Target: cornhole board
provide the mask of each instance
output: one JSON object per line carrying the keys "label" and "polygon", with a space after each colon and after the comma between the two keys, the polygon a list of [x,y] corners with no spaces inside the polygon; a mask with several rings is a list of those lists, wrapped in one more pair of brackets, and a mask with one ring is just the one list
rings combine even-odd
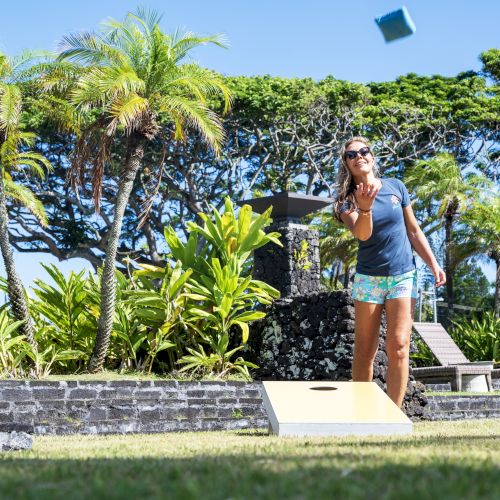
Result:
{"label": "cornhole board", "polygon": [[264,381],[262,393],[263,402],[270,422],[269,432],[279,436],[333,436],[356,435],[399,435],[412,433],[412,422],[374,382],[282,381]]}

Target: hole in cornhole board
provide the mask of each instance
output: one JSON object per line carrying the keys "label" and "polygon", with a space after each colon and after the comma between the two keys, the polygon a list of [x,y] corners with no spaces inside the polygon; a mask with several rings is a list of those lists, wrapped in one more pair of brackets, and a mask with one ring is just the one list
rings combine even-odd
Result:
{"label": "hole in cornhole board", "polygon": [[311,390],[322,391],[333,391],[338,389],[336,387],[328,386],[318,386],[316,387],[312,387],[308,388]]}

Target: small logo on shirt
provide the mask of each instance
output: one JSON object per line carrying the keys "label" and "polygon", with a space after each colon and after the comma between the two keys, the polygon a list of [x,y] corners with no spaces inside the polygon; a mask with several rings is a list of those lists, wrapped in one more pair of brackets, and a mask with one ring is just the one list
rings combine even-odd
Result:
{"label": "small logo on shirt", "polygon": [[397,196],[393,195],[391,196],[391,200],[393,208],[394,209],[400,206],[401,201]]}

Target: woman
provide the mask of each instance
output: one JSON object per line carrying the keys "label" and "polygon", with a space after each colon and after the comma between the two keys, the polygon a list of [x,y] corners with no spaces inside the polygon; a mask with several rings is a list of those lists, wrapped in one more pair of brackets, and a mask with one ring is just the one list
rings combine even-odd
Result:
{"label": "woman", "polygon": [[430,268],[435,278],[435,287],[443,285],[446,281],[445,273],[438,264],[428,243],[416,220],[410,204],[408,193],[403,183],[396,179],[383,179],[378,176],[378,169],[368,140],[362,137],[352,137],[342,148],[335,213],[359,241],[358,257],[352,295],[355,302],[355,338],[353,368],[353,381],[371,381],[373,376],[373,363],[378,347],[381,315],[385,306],[387,322],[386,352],[388,357],[387,384],[387,395],[401,408],[407,384],[409,367],[409,347],[413,313],[416,300],[416,273],[412,247]]}

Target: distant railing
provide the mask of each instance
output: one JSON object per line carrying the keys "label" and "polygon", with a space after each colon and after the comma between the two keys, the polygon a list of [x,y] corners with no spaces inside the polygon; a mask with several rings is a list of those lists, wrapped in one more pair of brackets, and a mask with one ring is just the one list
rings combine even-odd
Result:
{"label": "distant railing", "polygon": [[[424,296],[429,296],[429,300],[432,304],[433,310],[433,321],[434,323],[438,322],[437,317],[438,317],[437,308],[448,308],[448,303],[443,301],[443,299],[436,298],[435,291],[425,291],[420,289],[418,292],[418,302],[419,306],[418,313],[418,321],[421,322],[423,305],[424,300]],[[475,312],[473,311],[481,311],[484,309],[475,307],[462,305],[458,304],[453,304],[453,309]]]}

